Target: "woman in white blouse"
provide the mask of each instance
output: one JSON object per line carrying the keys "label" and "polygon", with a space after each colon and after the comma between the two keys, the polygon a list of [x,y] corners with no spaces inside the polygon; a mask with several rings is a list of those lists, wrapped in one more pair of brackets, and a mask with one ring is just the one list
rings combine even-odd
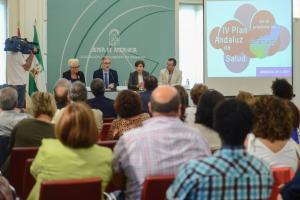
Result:
{"label": "woman in white blouse", "polygon": [[293,129],[292,120],[292,112],[287,102],[286,101],[273,96],[262,96],[254,103],[253,108],[256,120],[256,124],[253,130],[253,133],[248,136],[245,143],[248,152],[254,155],[259,158],[267,164],[270,168],[283,167],[290,167],[296,171],[298,167],[299,155],[299,148],[296,144],[291,138],[291,134]]}

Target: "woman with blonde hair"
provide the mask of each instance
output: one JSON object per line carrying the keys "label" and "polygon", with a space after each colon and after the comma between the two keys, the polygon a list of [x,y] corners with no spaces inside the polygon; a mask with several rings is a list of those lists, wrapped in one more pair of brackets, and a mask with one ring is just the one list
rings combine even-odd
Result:
{"label": "woman with blonde hair", "polygon": [[96,145],[97,139],[97,129],[91,109],[85,103],[72,103],[66,107],[58,123],[55,128],[55,132],[57,139],[44,139],[35,159],[34,160],[31,167],[31,174],[36,178],[36,183],[31,192],[28,198],[30,200],[35,200],[39,199],[39,193],[41,181],[50,180],[75,179],[98,177],[100,177],[102,182],[102,190],[103,192],[110,181],[112,174],[112,153],[110,149]]}
{"label": "woman with blonde hair", "polygon": [[32,107],[31,105],[34,118],[25,119],[21,121],[16,125],[12,131],[11,140],[11,146],[18,147],[25,147],[40,146],[43,138],[54,138],[54,126],[51,121],[56,111],[56,103],[53,95],[47,92],[36,92],[31,96]]}

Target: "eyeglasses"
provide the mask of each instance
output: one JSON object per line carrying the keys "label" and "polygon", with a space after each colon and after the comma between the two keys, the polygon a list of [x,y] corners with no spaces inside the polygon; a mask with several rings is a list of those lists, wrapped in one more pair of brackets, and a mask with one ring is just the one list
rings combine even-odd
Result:
{"label": "eyeglasses", "polygon": [[111,62],[105,62],[102,64],[111,64]]}
{"label": "eyeglasses", "polygon": [[79,68],[79,66],[71,66],[72,70],[73,69]]}

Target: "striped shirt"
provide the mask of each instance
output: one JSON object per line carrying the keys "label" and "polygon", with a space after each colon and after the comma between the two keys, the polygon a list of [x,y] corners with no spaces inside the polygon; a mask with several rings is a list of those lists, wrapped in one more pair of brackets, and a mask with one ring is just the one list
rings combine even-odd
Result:
{"label": "striped shirt", "polygon": [[272,175],[269,168],[264,163],[253,156],[249,155],[243,148],[223,148],[218,151],[212,156],[199,161],[193,160],[182,166],[175,180],[167,192],[167,198],[170,200],[194,200],[198,199],[205,200],[232,200],[236,199],[243,200],[265,200],[269,199],[273,182]]}
{"label": "striped shirt", "polygon": [[177,173],[181,165],[186,163],[192,159],[201,159],[210,155],[208,144],[198,131],[197,129],[192,128],[180,121],[180,118],[170,117],[154,117],[144,122],[142,127],[130,130],[121,137],[114,150],[113,169],[115,173],[122,172],[126,175],[126,184],[125,197],[129,200],[136,200],[140,199],[141,195],[142,186],[146,177],[150,175],[172,175]]}

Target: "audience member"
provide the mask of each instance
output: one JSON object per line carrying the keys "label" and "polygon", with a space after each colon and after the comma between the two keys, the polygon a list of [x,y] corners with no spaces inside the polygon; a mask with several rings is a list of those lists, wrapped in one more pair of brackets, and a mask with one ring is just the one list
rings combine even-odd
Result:
{"label": "audience member", "polygon": [[186,117],[185,113],[186,111],[186,109],[189,105],[189,97],[185,89],[185,88],[180,85],[176,85],[173,87],[175,87],[181,99],[181,114],[180,119],[184,122]]}
{"label": "audience member", "polygon": [[299,200],[300,198],[300,169],[298,169],[296,173],[296,174],[293,179],[282,187],[280,192],[282,197],[283,198],[278,198],[278,200],[282,199],[285,200]]}
{"label": "audience member", "polygon": [[186,108],[186,117],[185,122],[187,122],[189,124],[194,124],[195,122],[195,116],[197,108],[196,108],[198,104],[199,100],[199,99],[204,92],[208,90],[208,87],[206,85],[202,84],[195,84],[191,90],[190,92],[191,98],[193,102],[193,105],[189,107]]}
{"label": "audience member", "polygon": [[247,153],[243,147],[243,143],[248,133],[252,130],[253,122],[253,115],[251,110],[247,104],[243,102],[235,100],[228,100],[217,106],[214,113],[214,128],[219,134],[222,141],[222,149],[216,152],[213,156],[199,160],[192,160],[182,167],[177,175],[175,180],[167,192],[167,199],[185,200],[202,199],[210,200],[221,199],[233,199],[264,200],[268,200],[272,189],[272,175],[270,171],[263,162]]}
{"label": "audience member", "polygon": [[80,103],[73,103],[66,107],[58,123],[55,128],[55,132],[57,139],[44,139],[40,148],[31,166],[31,174],[35,177],[36,182],[28,198],[30,200],[39,199],[39,192],[41,183],[46,180],[73,179],[96,177],[101,177],[102,185],[102,190],[103,192],[110,181],[112,174],[111,163],[112,165],[112,153],[110,149],[96,145],[97,139],[97,129],[92,111],[86,104]]}
{"label": "audience member", "polygon": [[46,92],[36,92],[31,96],[32,108],[34,118],[30,119],[25,119],[21,121],[16,125],[12,131],[11,143],[11,147],[25,147],[40,146],[43,138],[54,138],[54,124],[50,123],[56,111],[56,106],[55,101],[53,95]]}
{"label": "audience member", "polygon": [[293,92],[293,86],[285,79],[278,79],[278,78],[274,81],[273,82],[271,88],[273,92],[273,95],[283,99],[292,100],[293,97],[295,96]]}
{"label": "audience member", "polygon": [[142,113],[142,106],[141,101],[139,96],[136,92],[128,90],[123,90],[125,91],[120,92],[117,97],[114,104],[115,109],[117,113],[120,118],[118,119],[113,120],[108,134],[110,139],[119,139],[124,133],[124,132],[137,127],[141,126],[143,122],[144,121],[150,118],[149,114],[147,113]]}
{"label": "audience member", "polygon": [[286,166],[286,167],[290,167],[295,171],[298,167],[298,160],[299,150],[295,142],[291,139],[291,135],[293,128],[292,112],[288,105],[289,104],[285,101],[273,96],[263,96],[258,98],[253,107],[252,105],[256,120],[255,126],[253,130],[253,134],[249,134],[245,143],[247,148],[248,152],[264,161],[270,168]]}
{"label": "audience member", "polygon": [[145,113],[149,113],[148,104],[150,100],[151,95],[153,91],[158,85],[158,81],[155,76],[150,75],[145,78],[144,83],[145,91],[140,93],[140,95],[142,103],[142,111]]}
{"label": "audience member", "polygon": [[98,78],[96,78],[91,82],[90,87],[92,92],[95,97],[92,99],[88,99],[87,102],[91,108],[96,109],[98,109],[102,111],[104,119],[105,118],[115,118],[116,116],[116,114],[113,105],[114,101],[104,96],[105,92],[104,83],[102,79]]}
{"label": "audience member", "polygon": [[144,86],[145,78],[150,75],[149,74],[148,72],[144,70],[145,64],[143,60],[139,60],[135,62],[135,72],[130,73],[129,79],[128,82],[128,89],[137,90],[143,90],[144,88]]}
{"label": "audience member", "polygon": [[67,79],[61,78],[55,83],[54,90],[54,96],[56,103],[57,109],[61,109],[68,105],[69,103],[68,93],[70,86],[71,88],[71,84]]}
{"label": "audience member", "polygon": [[145,178],[150,175],[165,175],[176,174],[180,166],[191,159],[201,159],[211,154],[207,143],[200,135],[196,129],[191,128],[179,119],[181,110],[180,96],[174,87],[166,86],[161,86],[153,91],[149,105],[149,109],[154,117],[144,122],[143,126],[129,131],[121,137],[114,150],[113,169],[117,175],[115,177],[118,183],[125,183],[124,177],[126,177],[125,199],[129,200],[134,199],[136,200],[141,198],[141,191]]}
{"label": "audience member", "polygon": [[[73,82],[69,90],[68,95],[70,97],[68,97],[71,101],[71,103],[77,102],[81,102],[86,103],[87,99],[87,90],[84,84],[79,81]],[[100,133],[102,129],[103,121],[103,115],[101,111],[97,109],[92,109],[92,110],[94,114],[94,120],[96,124],[98,131],[98,133]],[[57,124],[61,116],[65,109],[63,107],[60,112],[56,112],[53,118],[52,122],[56,124]]]}
{"label": "audience member", "polygon": [[196,113],[195,122],[194,126],[199,130],[202,135],[206,138],[211,149],[219,149],[221,146],[221,141],[219,135],[213,128],[213,111],[216,105],[221,102],[225,100],[225,97],[219,92],[215,90],[207,90],[207,91],[203,93],[199,100]]}
{"label": "audience member", "polygon": [[18,102],[18,95],[17,90],[11,87],[7,87],[0,90],[0,107],[2,111],[0,113],[0,166],[2,165],[6,158],[8,154],[9,150],[9,145],[11,136],[11,132],[12,130],[18,122],[22,120],[22,119],[29,118],[30,116],[24,113],[20,113],[16,111],[17,106]]}
{"label": "audience member", "polygon": [[244,91],[239,91],[238,96],[237,94],[236,99],[244,102],[251,106],[255,103],[256,99],[254,95],[248,92]]}
{"label": "audience member", "polygon": [[159,84],[162,85],[181,85],[182,81],[182,71],[176,69],[176,65],[177,63],[176,59],[172,58],[169,58],[167,62],[167,66],[166,68],[161,70],[160,72],[159,79]]}
{"label": "audience member", "polygon": [[299,110],[295,104],[291,101],[288,101],[288,103],[292,111],[292,116],[293,126],[292,137],[294,141],[298,144],[299,144],[299,131],[300,115]]}
{"label": "audience member", "polygon": [[83,72],[81,71],[79,71],[80,64],[78,59],[73,58],[68,60],[68,64],[70,68],[71,69],[63,73],[63,78],[64,78],[72,82],[72,83],[76,81],[80,81],[85,84],[85,77]]}

